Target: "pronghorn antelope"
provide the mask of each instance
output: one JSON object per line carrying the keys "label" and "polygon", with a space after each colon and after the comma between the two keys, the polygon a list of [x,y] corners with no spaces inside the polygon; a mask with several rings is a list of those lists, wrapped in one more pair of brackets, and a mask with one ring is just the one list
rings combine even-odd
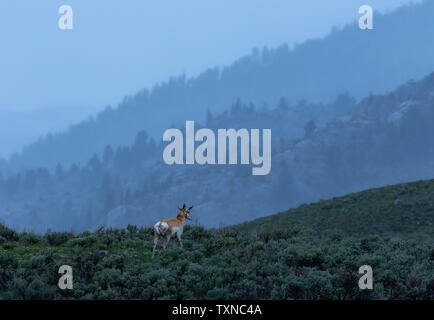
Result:
{"label": "pronghorn antelope", "polygon": [[191,216],[190,212],[193,206],[187,209],[185,203],[181,209],[178,205],[179,212],[176,218],[158,221],[154,226],[154,242],[152,254],[152,258],[154,257],[157,244],[160,237],[164,237],[163,246],[163,250],[165,250],[168,243],[172,237],[176,235],[177,238],[181,247],[183,247],[181,239],[181,236],[183,232],[183,227],[185,219],[191,220],[192,216]]}

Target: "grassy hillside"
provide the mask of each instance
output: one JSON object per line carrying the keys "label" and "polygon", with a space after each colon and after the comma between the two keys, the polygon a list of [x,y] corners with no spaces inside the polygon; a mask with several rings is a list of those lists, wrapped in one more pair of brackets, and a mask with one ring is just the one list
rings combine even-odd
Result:
{"label": "grassy hillside", "polygon": [[370,235],[390,236],[407,239],[412,238],[426,238],[427,241],[434,241],[434,180],[407,183],[368,190],[307,205],[303,205],[285,212],[258,219],[252,222],[234,227],[235,229],[251,233],[261,233],[286,230],[292,227],[297,227],[310,229],[314,233],[316,238],[326,239],[336,234],[356,237]]}
{"label": "grassy hillside", "polygon": [[[199,226],[186,226],[183,237],[184,249],[180,249],[174,240],[163,254],[160,245],[156,258],[151,261],[152,229],[131,226],[123,230],[104,230],[95,233],[87,232],[75,235],[67,233],[48,233],[43,236],[15,232],[0,225],[0,298],[9,299],[269,299],[434,299],[434,218],[434,180],[430,180],[375,189],[312,204],[240,225],[216,230],[206,230]],[[74,290],[63,290],[57,288],[58,269],[63,263],[72,266],[74,274]],[[358,288],[358,268],[365,264],[372,266],[374,274],[374,289],[362,291]]]}

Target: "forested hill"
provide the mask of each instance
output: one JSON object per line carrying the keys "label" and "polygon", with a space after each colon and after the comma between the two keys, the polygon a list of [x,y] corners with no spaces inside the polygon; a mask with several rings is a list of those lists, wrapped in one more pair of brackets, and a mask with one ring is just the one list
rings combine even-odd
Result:
{"label": "forested hill", "polygon": [[[0,225],[0,299],[247,299],[434,299],[434,249],[432,240],[434,235],[434,180],[408,183],[370,190],[308,205],[238,226],[208,230],[200,226],[185,226],[182,250],[174,239],[163,253],[159,244],[155,258],[151,260],[152,230],[131,225],[124,229],[107,229],[92,233],[87,231],[79,234],[52,232],[39,236],[29,233],[19,233]],[[73,268],[73,290],[60,290],[57,286],[59,267],[66,264]],[[358,286],[360,275],[358,271],[361,265],[370,265],[374,273],[373,290],[360,290]]]}
{"label": "forested hill", "polygon": [[230,66],[220,69],[209,69],[196,78],[175,77],[148,90],[129,96],[116,108],[108,108],[93,119],[78,124],[61,134],[49,135],[28,146],[20,156],[14,157],[10,164],[16,167],[54,166],[58,163],[68,164],[87,161],[94,152],[101,154],[106,145],[116,146],[133,144],[135,135],[141,130],[146,130],[152,137],[160,139],[164,129],[187,120],[203,121],[207,110],[217,114],[229,108],[231,104],[239,98],[248,103],[275,105],[281,97],[286,97],[291,104],[302,98],[314,102],[331,102],[337,95],[346,91],[358,99],[372,92],[382,93],[412,78],[416,79],[434,70],[434,43],[430,37],[434,32],[434,1],[426,1],[422,4],[404,7],[384,16],[375,14],[375,30],[360,30],[356,23],[335,31],[323,39],[310,40],[293,48],[283,45],[277,48],[254,50],[252,54],[241,58]]}
{"label": "forested hill", "polygon": [[[419,82],[406,82],[388,95],[370,95],[357,104],[348,96],[340,96],[334,103],[326,105],[304,103],[289,105],[283,100],[272,110],[235,102],[230,111],[215,115],[209,114],[205,126],[214,130],[228,125],[234,128],[256,128],[266,125],[273,130],[271,172],[265,176],[252,176],[252,165],[219,166],[215,165],[166,165],[162,159],[163,147],[150,138],[145,132],[139,132],[133,145],[114,149],[107,145],[102,156],[94,155],[87,163],[68,166],[58,165],[52,173],[44,167],[0,174],[0,218],[9,226],[17,229],[42,233],[48,229],[81,231],[101,227],[123,227],[129,224],[149,226],[163,217],[172,217],[177,204],[185,202],[195,204],[196,218],[206,227],[237,224],[305,203],[312,202],[366,189],[402,182],[434,178],[434,77],[434,72]],[[293,126],[287,126],[291,119],[298,124]],[[335,118],[335,114],[346,114],[346,116]],[[203,124],[196,122],[196,129]]]}

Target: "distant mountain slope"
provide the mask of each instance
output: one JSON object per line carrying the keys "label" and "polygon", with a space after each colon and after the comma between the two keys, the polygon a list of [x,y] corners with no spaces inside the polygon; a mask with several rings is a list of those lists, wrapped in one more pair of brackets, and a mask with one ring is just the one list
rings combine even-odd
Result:
{"label": "distant mountain slope", "polygon": [[[156,257],[152,260],[152,230],[131,225],[122,230],[112,229],[76,234],[51,232],[42,236],[26,233],[18,233],[0,225],[0,299],[261,299],[430,299],[434,299],[434,249],[433,245],[434,229],[434,180],[405,184],[370,190],[308,205],[242,225],[214,230],[206,230],[199,226],[185,226],[183,237],[184,249],[173,240],[164,253],[158,244]],[[74,290],[61,290],[57,286],[59,266],[67,264],[72,267],[74,275]],[[357,272],[362,265],[370,265],[374,273],[374,290],[360,290],[357,284],[361,275]]]}
{"label": "distant mountain slope", "polygon": [[[349,98],[339,98],[331,105],[303,103],[290,107],[282,101],[275,109],[266,109],[235,103],[230,111],[207,117],[206,127],[214,129],[226,124],[236,128],[256,128],[266,123],[272,130],[272,162],[270,175],[252,176],[252,165],[181,165],[169,166],[162,162],[163,147],[158,145],[144,132],[137,134],[134,145],[114,149],[107,146],[102,156],[94,156],[86,163],[69,167],[57,166],[54,172],[41,168],[0,175],[0,219],[13,228],[44,232],[49,228],[53,230],[79,230],[105,227],[121,227],[131,224],[148,226],[166,216],[171,216],[179,203],[186,202],[194,204],[198,221],[206,227],[237,224],[305,203],[312,202],[366,189],[408,181],[434,178],[434,73],[417,82],[408,82],[387,95],[370,95],[357,104]],[[294,127],[288,127],[289,118],[300,122]],[[347,112],[347,116],[334,118],[333,109],[337,114]],[[308,114],[313,118],[303,130]],[[318,119],[328,121],[316,124]]]}
{"label": "distant mountain slope", "polygon": [[7,110],[0,109],[0,158],[4,157],[7,158],[15,152],[20,151],[20,146],[27,145],[35,142],[35,138],[44,135],[48,132],[58,132],[65,131],[68,126],[86,119],[96,112],[96,110],[88,107],[81,107],[75,106],[73,107],[64,107],[59,110],[58,108],[48,108],[33,110]]}
{"label": "distant mountain slope", "polygon": [[209,69],[196,78],[178,77],[156,86],[151,91],[145,90],[127,98],[115,109],[109,108],[91,120],[77,124],[64,133],[46,137],[27,147],[21,156],[13,158],[11,165],[15,167],[54,166],[59,162],[66,164],[87,161],[94,152],[101,153],[108,143],[114,147],[131,144],[137,132],[144,129],[152,136],[160,139],[162,131],[173,124],[179,124],[187,119],[204,121],[207,109],[217,114],[227,109],[237,98],[257,104],[267,103],[274,106],[283,95],[292,103],[300,99],[329,102],[339,94],[347,91],[358,99],[372,92],[382,93],[412,78],[416,79],[434,70],[434,45],[432,38],[434,31],[434,1],[427,1],[422,4],[404,7],[384,16],[377,14],[375,18],[375,30],[360,30],[356,23],[334,32],[323,39],[312,40],[291,49],[284,45],[275,49],[254,51],[251,55],[241,58],[232,65],[221,70]]}

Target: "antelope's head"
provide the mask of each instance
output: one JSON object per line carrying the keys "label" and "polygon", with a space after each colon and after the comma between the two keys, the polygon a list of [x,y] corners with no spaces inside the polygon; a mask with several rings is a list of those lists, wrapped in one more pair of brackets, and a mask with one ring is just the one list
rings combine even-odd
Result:
{"label": "antelope's head", "polygon": [[182,215],[185,219],[190,220],[192,219],[192,217],[191,213],[190,213],[193,207],[194,206],[192,206],[188,208],[187,208],[185,204],[184,204],[182,208],[181,209],[178,205],[178,208],[180,211],[179,215]]}
{"label": "antelope's head", "polygon": [[187,208],[185,212],[186,216],[185,215],[186,219],[191,220],[192,218],[191,211],[193,207],[192,205],[190,208],[189,206],[188,210]]}

